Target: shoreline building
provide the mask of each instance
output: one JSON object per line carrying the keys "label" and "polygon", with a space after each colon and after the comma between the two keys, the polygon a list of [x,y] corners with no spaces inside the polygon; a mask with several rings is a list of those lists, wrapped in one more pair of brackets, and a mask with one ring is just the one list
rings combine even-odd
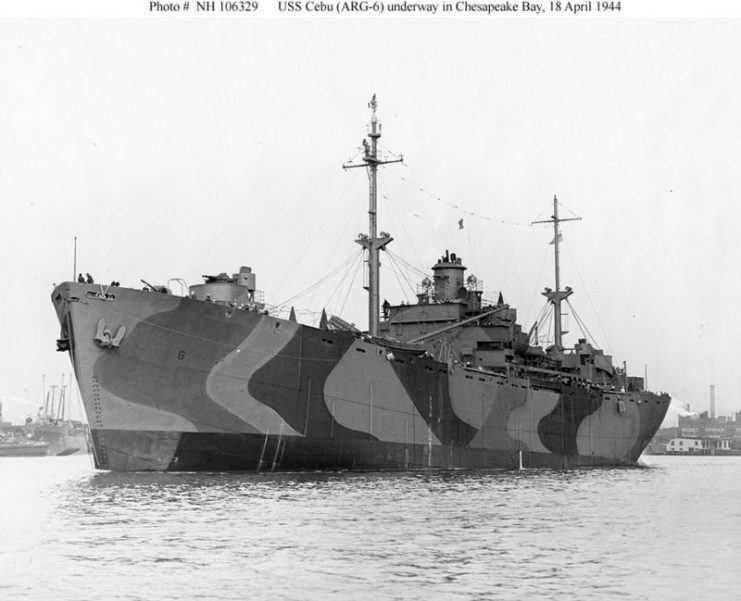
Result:
{"label": "shoreline building", "polygon": [[[678,417],[678,427],[660,429],[647,449],[648,454],[695,455],[741,455],[741,410],[729,417],[724,416],[714,417],[711,412],[706,411],[699,414]],[[714,409],[713,402],[710,409]]]}

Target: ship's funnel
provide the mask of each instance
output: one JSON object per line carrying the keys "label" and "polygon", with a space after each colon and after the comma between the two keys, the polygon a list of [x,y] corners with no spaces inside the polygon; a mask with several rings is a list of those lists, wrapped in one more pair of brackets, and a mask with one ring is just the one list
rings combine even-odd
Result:
{"label": "ship's funnel", "polygon": [[461,298],[461,290],[466,291],[464,278],[464,274],[466,267],[462,265],[462,260],[454,253],[450,253],[446,250],[445,254],[438,260],[437,264],[432,267],[434,274],[434,297],[439,302],[455,300]]}

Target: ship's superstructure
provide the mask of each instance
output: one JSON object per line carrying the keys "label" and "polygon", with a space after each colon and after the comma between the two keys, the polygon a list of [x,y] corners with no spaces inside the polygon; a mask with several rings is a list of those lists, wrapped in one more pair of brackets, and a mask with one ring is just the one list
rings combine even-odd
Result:
{"label": "ship's superstructure", "polygon": [[[560,289],[556,253],[556,289],[544,293],[555,309],[555,343],[545,349],[517,323],[517,312],[502,299],[487,303],[477,277],[467,274],[462,258],[447,250],[432,268],[432,277],[423,279],[415,304],[380,303],[378,253],[392,241],[390,234],[376,232],[376,176],[382,161],[376,152],[380,129],[373,96],[371,126],[361,165],[370,172],[369,233],[357,239],[366,251],[369,268],[369,329],[364,334],[337,317],[322,320],[318,328],[268,314],[251,269],[243,266],[236,275],[205,276],[205,283],[190,287],[188,296],[176,297],[165,287],[149,286],[144,290],[71,282],[59,285],[51,295],[62,327],[57,349],[70,353],[90,425],[97,468],[119,470],[392,469],[556,467],[634,465],[668,410],[669,395],[646,392],[641,378],[629,378],[601,351],[582,338],[572,349],[563,348],[560,305],[573,291]],[[554,199],[553,229],[559,238],[558,202]]]}

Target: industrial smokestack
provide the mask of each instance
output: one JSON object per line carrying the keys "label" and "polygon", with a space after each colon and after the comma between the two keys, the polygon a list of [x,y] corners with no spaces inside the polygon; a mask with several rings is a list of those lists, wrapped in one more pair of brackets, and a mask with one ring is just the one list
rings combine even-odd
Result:
{"label": "industrial smokestack", "polygon": [[715,411],[715,385],[710,385],[710,418],[714,420],[716,416]]}

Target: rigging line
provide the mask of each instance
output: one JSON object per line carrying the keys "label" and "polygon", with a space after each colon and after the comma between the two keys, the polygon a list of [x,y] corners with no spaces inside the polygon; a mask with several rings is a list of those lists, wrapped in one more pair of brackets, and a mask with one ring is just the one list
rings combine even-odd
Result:
{"label": "rigging line", "polygon": [[[397,210],[406,214],[415,219],[430,225],[436,230],[448,229],[457,231],[460,229],[456,220],[450,219],[445,219],[442,223],[438,220],[429,219],[422,215],[402,208]],[[381,195],[388,200],[390,199],[387,195]]]}
{"label": "rigging line", "polygon": [[[552,228],[552,225],[549,223],[533,223],[540,221],[547,221],[553,218],[553,209],[549,203],[546,207],[551,207],[543,210],[530,222],[530,225],[537,225],[543,228]],[[557,199],[557,203],[559,207],[563,208],[570,212],[574,217],[580,217],[565,207],[564,208],[563,204],[560,199]]]}
{"label": "rigging line", "polygon": [[[341,291],[354,266],[355,260],[354,258],[353,261],[348,262],[346,269],[343,270],[342,275],[340,275],[339,280],[331,289],[331,293],[324,302],[321,303],[323,307],[330,307],[336,294],[342,294]],[[314,305],[314,297],[311,298],[310,305]]]}
{"label": "rigging line", "polygon": [[548,301],[543,312],[541,318],[538,323],[546,326],[544,331],[549,332],[550,323],[553,315],[553,307]]}
{"label": "rigging line", "polygon": [[467,215],[490,221],[509,225],[522,226],[530,226],[530,223],[520,222],[499,217],[494,217],[473,211],[434,194],[416,183],[401,175],[394,173],[393,175],[402,181],[428,196],[432,199],[437,202],[462,212]]}
{"label": "rigging line", "polygon": [[362,258],[362,252],[358,258],[361,259],[357,261],[356,268],[344,299],[342,305],[340,309],[339,315],[343,314],[346,303],[351,291],[354,287],[354,283],[357,276],[359,270],[363,263]]}
{"label": "rigging line", "polygon": [[[411,218],[430,225],[436,230],[453,230],[457,232],[461,229],[457,219],[445,218],[442,221],[438,219],[430,219],[420,212],[416,212],[403,208],[398,208],[397,206],[396,211],[400,213],[403,212]],[[470,239],[470,234],[473,229],[469,222],[466,226],[467,234]],[[392,200],[389,196],[384,194],[383,197],[387,200]],[[487,230],[475,230],[475,233],[480,233]],[[413,246],[413,250],[416,255],[416,251]],[[407,237],[411,240],[411,239],[407,233]]]}
{"label": "rigging line", "polygon": [[391,271],[394,275],[399,286],[400,291],[402,295],[404,295],[405,300],[409,300],[404,286],[399,275],[400,270],[398,264],[396,263],[391,255],[387,255],[389,260],[389,266]]}
{"label": "rigging line", "polygon": [[589,330],[586,325],[578,314],[573,306],[567,298],[566,301],[580,328],[585,336],[587,336],[595,347],[600,348],[595,338],[591,334]]}
{"label": "rigging line", "polygon": [[547,325],[547,323],[552,314],[553,308],[552,304],[548,301],[546,301],[543,306],[536,322],[540,325],[545,324]]}
{"label": "rigging line", "polygon": [[543,321],[538,323],[547,324],[543,327],[538,327],[538,334],[535,338],[536,345],[541,345],[547,347],[550,340],[550,318],[549,320],[550,312],[543,317]]}
{"label": "rigging line", "polygon": [[347,263],[353,260],[358,253],[356,250],[350,257],[348,257],[338,265],[330,272],[325,275],[317,281],[313,283],[309,286],[281,303],[275,305],[275,307],[279,309],[292,302],[312,290],[316,288],[335,275],[345,267]]}
{"label": "rigging line", "polygon": [[337,284],[327,281],[325,287],[321,288],[317,288],[308,300],[308,305],[313,306],[317,298],[325,294],[327,290],[334,286],[334,289],[329,297],[322,305],[326,308],[340,289],[346,280],[349,273],[358,254],[362,254],[363,250],[359,249],[355,254],[348,259],[343,265],[344,272],[339,277]]}
{"label": "rigging line", "polygon": [[401,292],[404,296],[406,301],[409,302],[409,297],[406,292],[404,285],[401,280],[400,275],[403,277],[407,285],[411,288],[411,286],[407,278],[404,276],[400,267],[395,261],[391,255],[388,255],[391,267],[399,285]]}
{"label": "rigging line", "polygon": [[335,295],[341,289],[343,285],[347,280],[349,274],[354,266],[358,268],[354,265],[355,261],[350,261],[347,268],[340,281],[324,305],[326,307],[330,306],[330,304]]}
{"label": "rigging line", "polygon": [[406,261],[400,256],[393,253],[388,249],[386,249],[386,253],[391,256],[398,261],[408,269],[423,277],[429,277],[429,273],[422,270],[412,265]]}
{"label": "rigging line", "polygon": [[358,146],[357,148],[356,146],[356,152],[352,155],[351,155],[349,159],[345,161],[345,164],[354,164],[355,159],[360,157],[364,152],[364,148],[363,150],[362,146]]}
{"label": "rigging line", "polygon": [[564,240],[562,244],[566,249],[571,260],[571,264],[576,272],[578,276],[585,294],[595,316],[599,327],[606,344],[606,348],[610,354],[614,354],[613,350],[600,319],[597,311],[589,293],[588,289],[568,244]]}
{"label": "rigging line", "polygon": [[[544,323],[551,306],[550,302],[546,300],[536,317],[535,323],[539,324]],[[528,323],[530,322],[525,322]]]}
{"label": "rigging line", "polygon": [[394,204],[388,196],[384,194],[382,197],[386,202],[386,206],[390,207],[389,213],[395,213],[396,217],[399,221],[401,225],[401,228],[405,236],[405,239],[411,248],[419,264],[422,265],[420,258],[412,241],[412,238],[409,234],[404,224],[404,220],[402,220]]}
{"label": "rigging line", "polygon": [[[273,291],[273,295],[277,295],[279,291],[301,261],[307,252],[320,237],[320,234],[329,221],[327,218],[323,219],[319,228],[313,232],[308,244],[304,245],[302,251],[294,263],[286,273],[283,279],[279,282],[277,288]],[[328,213],[329,215],[334,214],[335,210],[341,201],[345,196],[349,187],[358,176],[354,173],[347,179],[345,184]]]}
{"label": "rigging line", "polygon": [[392,151],[381,142],[378,140],[377,147],[380,156],[383,156],[383,160],[388,160],[389,156],[394,160],[398,160],[401,159],[401,163],[405,166],[407,166],[403,159],[403,153],[399,153]]}
{"label": "rigging line", "polygon": [[[574,308],[572,304],[566,298],[566,303],[570,310],[572,316],[577,325],[581,332],[581,336],[591,339],[591,336],[588,332],[585,325],[579,317]],[[595,341],[589,340],[596,346],[597,346]]]}
{"label": "rigging line", "polygon": [[545,339],[546,343],[552,339],[551,334],[552,333],[553,321],[551,318],[553,313],[553,309],[552,304],[546,317],[547,321],[546,320],[547,328],[545,334]]}
{"label": "rigging line", "polygon": [[333,277],[343,268],[347,262],[346,260],[336,267],[329,273],[288,299],[279,304],[275,305],[275,309],[281,309],[290,303],[295,303],[298,299],[302,298],[322,285],[327,281]]}
{"label": "rigging line", "polygon": [[574,217],[581,219],[581,216],[576,213],[563,204],[560,198],[557,202],[559,206],[560,207],[565,210],[569,213]]}
{"label": "rigging line", "polygon": [[[339,231],[342,232],[350,231],[350,222],[354,219],[359,222],[363,214],[363,210],[354,210],[355,208],[359,208],[361,206],[361,202],[368,198],[366,192],[366,196],[359,194],[355,194],[352,196],[353,202],[348,204],[347,215],[342,227]],[[335,236],[335,244],[329,257],[333,257],[337,254],[340,243],[344,238],[341,236]],[[356,173],[352,175],[355,179],[360,176]]]}
{"label": "rigging line", "polygon": [[541,338],[547,343],[550,339],[551,328],[552,326],[552,321],[551,317],[553,312],[553,307],[550,302],[546,301],[539,314],[535,322],[537,325],[538,334],[536,342],[539,342]]}
{"label": "rigging line", "polygon": [[[412,297],[416,297],[417,292],[415,287],[410,281],[403,269],[399,266],[399,271],[401,276],[404,280],[409,288],[412,295]],[[392,258],[392,261],[396,261],[396,259]],[[409,301],[408,297],[407,299],[408,303]]]}

